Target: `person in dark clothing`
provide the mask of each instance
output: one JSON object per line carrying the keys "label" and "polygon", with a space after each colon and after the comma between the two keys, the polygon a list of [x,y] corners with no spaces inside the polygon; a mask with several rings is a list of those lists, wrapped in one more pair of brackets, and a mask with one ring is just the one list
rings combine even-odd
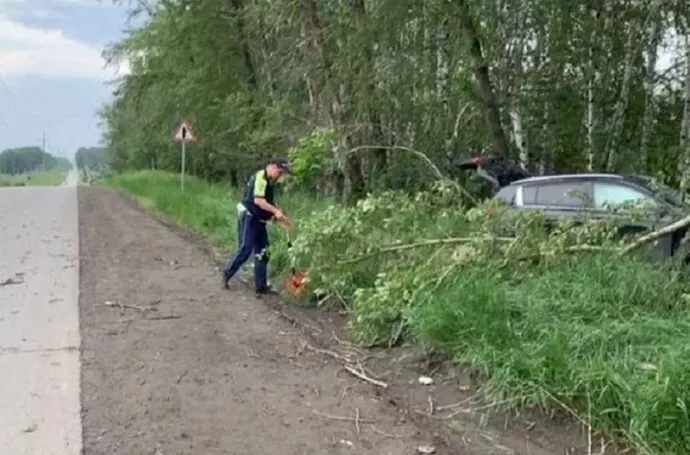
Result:
{"label": "person in dark clothing", "polygon": [[291,173],[290,163],[284,159],[274,159],[266,167],[253,174],[248,181],[243,199],[238,207],[238,249],[227,265],[223,273],[223,285],[227,290],[229,281],[249,258],[254,253],[254,266],[255,290],[258,295],[271,294],[277,294],[267,283],[267,265],[270,257],[269,250],[269,241],[266,223],[273,220],[280,222],[288,221],[285,215],[275,204],[275,185],[280,182]]}

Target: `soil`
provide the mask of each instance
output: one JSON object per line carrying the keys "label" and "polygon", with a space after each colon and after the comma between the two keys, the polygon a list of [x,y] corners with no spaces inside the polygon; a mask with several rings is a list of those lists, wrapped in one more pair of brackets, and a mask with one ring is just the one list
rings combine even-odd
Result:
{"label": "soil", "polygon": [[[342,316],[336,312],[309,310],[277,300],[258,299],[240,283],[229,291],[222,288],[217,261],[201,238],[146,214],[134,202],[112,190],[94,187],[79,187],[80,240],[80,320],[82,339],[82,414],[85,455],[110,454],[134,455],[155,454],[309,455],[314,454],[411,455],[433,446],[435,454],[526,455],[584,454],[583,436],[578,427],[539,415],[510,420],[499,414],[491,415],[472,398],[475,386],[464,373],[444,363],[431,364],[410,347],[375,352],[358,349],[347,341]],[[430,385],[419,384],[418,376],[428,373],[435,382]],[[376,385],[353,375],[362,374],[385,383]],[[442,408],[456,401],[461,404],[450,409]]]}

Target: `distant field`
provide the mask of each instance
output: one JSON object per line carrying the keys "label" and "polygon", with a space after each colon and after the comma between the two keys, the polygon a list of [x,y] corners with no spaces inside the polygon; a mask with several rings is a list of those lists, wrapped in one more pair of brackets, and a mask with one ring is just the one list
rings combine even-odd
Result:
{"label": "distant field", "polygon": [[63,183],[67,174],[67,170],[53,170],[49,171],[45,171],[35,172],[17,175],[12,175],[0,174],[0,187],[17,186],[57,186]]}

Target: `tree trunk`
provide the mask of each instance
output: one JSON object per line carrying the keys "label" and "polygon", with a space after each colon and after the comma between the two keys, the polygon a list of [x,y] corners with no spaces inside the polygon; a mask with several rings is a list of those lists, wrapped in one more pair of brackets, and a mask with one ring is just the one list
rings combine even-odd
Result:
{"label": "tree trunk", "polygon": [[509,149],[506,137],[501,124],[500,114],[495,95],[491,84],[488,64],[483,56],[481,45],[478,34],[473,22],[466,0],[456,0],[461,26],[461,30],[464,36],[474,71],[480,93],[483,99],[487,125],[489,130],[493,150],[495,155],[505,157],[509,157]]}
{"label": "tree trunk", "polygon": [[345,115],[345,111],[341,92],[342,84],[336,84],[332,72],[332,65],[325,47],[325,42],[323,30],[319,20],[316,0],[300,0],[301,14],[302,23],[311,49],[316,55],[321,64],[323,73],[320,79],[320,86],[313,87],[315,92],[322,93],[327,89],[332,90],[331,103],[329,114],[331,123],[335,130],[339,132],[339,149],[336,157],[341,162],[348,187],[346,193],[346,200],[351,201],[364,196],[366,189],[361,164],[359,157],[353,153],[348,153],[351,148],[349,135],[343,128]]}
{"label": "tree trunk", "polygon": [[618,155],[618,151],[625,121],[625,115],[629,102],[629,96],[635,52],[637,47],[635,42],[639,35],[635,24],[630,24],[630,28],[626,48],[626,52],[624,60],[624,69],[620,92],[615,108],[610,130],[608,134],[609,138],[605,149],[607,154],[606,171],[613,172],[615,168]]}
{"label": "tree trunk", "polygon": [[254,91],[258,90],[258,79],[252,57],[245,29],[244,12],[244,6],[241,0],[230,0],[232,9],[236,17],[237,31],[241,41],[241,45],[244,64],[248,75],[248,81],[250,86]]}
{"label": "tree trunk", "polygon": [[590,73],[587,84],[587,104],[586,117],[587,171],[592,172],[594,169],[594,163],[596,154],[595,141],[595,135],[596,123],[594,97],[595,86],[598,86],[599,78],[599,72],[595,65],[593,55],[594,51],[590,46],[589,53],[589,69]]}
{"label": "tree trunk", "polygon": [[[373,50],[371,45],[367,44],[363,50],[364,57],[362,68],[359,74],[367,76],[366,91],[366,98],[368,105],[368,118],[369,128],[371,132],[371,138],[376,145],[383,145],[384,141],[382,126],[382,120],[375,103],[376,89],[376,83]],[[372,156],[369,174],[369,182],[380,181],[387,168],[387,151],[383,148],[372,150]],[[366,23],[366,10],[364,0],[352,0],[351,7],[355,17],[357,25],[361,26]]]}
{"label": "tree trunk", "polygon": [[688,201],[690,198],[688,193],[690,189],[690,35],[687,35],[685,39],[686,68],[684,112],[681,126],[680,141],[680,147],[681,165],[679,170],[681,175],[680,182],[680,189],[683,195],[684,200]]}
{"label": "tree trunk", "polygon": [[450,110],[449,95],[449,76],[450,74],[449,63],[450,58],[448,48],[449,32],[448,19],[445,17],[437,27],[436,32],[436,93],[438,101],[441,103],[444,115],[444,120],[448,120]]}
{"label": "tree trunk", "polygon": [[662,22],[660,18],[653,22],[649,44],[647,50],[647,57],[644,82],[645,92],[645,100],[643,116],[641,128],[640,155],[640,162],[645,173],[648,173],[649,157],[649,142],[654,120],[656,113],[656,102],[654,94],[654,90],[656,81],[656,65],[658,58],[658,49],[662,36]]}

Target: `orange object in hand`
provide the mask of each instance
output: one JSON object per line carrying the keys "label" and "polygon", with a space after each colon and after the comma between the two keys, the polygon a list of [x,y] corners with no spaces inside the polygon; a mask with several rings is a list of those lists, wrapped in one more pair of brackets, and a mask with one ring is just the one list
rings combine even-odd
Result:
{"label": "orange object in hand", "polygon": [[289,231],[291,231],[294,227],[294,223],[289,217],[285,216],[281,219],[275,219],[275,221],[279,224],[285,229]]}
{"label": "orange object in hand", "polygon": [[298,299],[302,297],[307,294],[308,290],[307,284],[308,282],[307,274],[301,271],[297,271],[290,276],[285,278],[284,283],[284,289],[293,297]]}

